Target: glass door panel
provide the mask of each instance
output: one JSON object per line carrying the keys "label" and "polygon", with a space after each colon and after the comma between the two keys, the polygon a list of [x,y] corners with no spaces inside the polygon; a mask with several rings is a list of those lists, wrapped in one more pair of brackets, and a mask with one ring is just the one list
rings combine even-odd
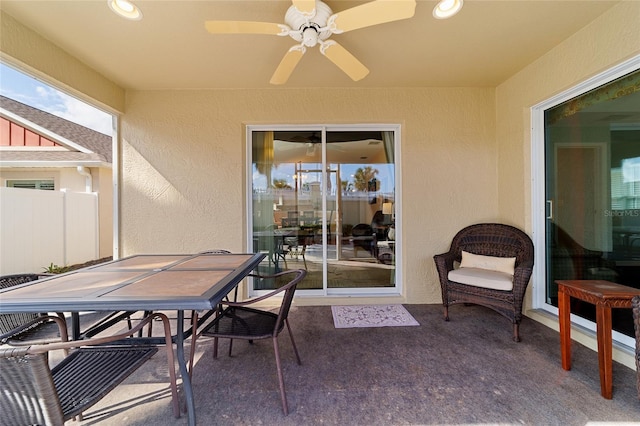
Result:
{"label": "glass door panel", "polygon": [[328,263],[328,288],[395,287],[395,220],[393,208],[395,201],[395,168],[393,163],[394,141],[392,132],[327,132],[327,156],[328,170],[336,183],[330,195],[331,201],[335,200],[336,211],[332,213],[335,238],[331,239]]}
{"label": "glass door panel", "polygon": [[[546,245],[546,302],[557,307],[557,280],[577,280],[602,279],[640,289],[640,92],[625,91],[623,87],[640,83],[640,72],[635,72],[569,101],[545,111],[546,196],[547,200]],[[633,336],[633,323],[630,309],[613,309],[613,329],[627,336]],[[595,306],[572,299],[572,313],[595,323]]]}
{"label": "glass door panel", "polygon": [[[396,288],[395,267],[396,261],[395,238],[395,197],[394,132],[368,131],[321,131],[298,130],[288,131],[252,131],[251,136],[251,193],[252,224],[251,239],[254,251],[264,251],[267,255],[260,268],[262,274],[272,274],[287,269],[305,268],[309,273],[298,290],[321,290],[323,295],[334,290],[350,292],[368,288]],[[254,291],[276,288],[279,283],[267,280],[254,282]]]}

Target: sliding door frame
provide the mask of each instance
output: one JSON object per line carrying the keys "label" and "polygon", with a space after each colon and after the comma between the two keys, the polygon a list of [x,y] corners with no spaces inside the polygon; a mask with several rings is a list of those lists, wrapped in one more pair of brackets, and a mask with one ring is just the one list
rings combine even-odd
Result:
{"label": "sliding door frame", "polygon": [[[532,187],[531,194],[533,237],[536,262],[534,266],[533,281],[533,294],[532,307],[558,316],[558,308],[546,302],[546,254],[546,225],[547,217],[552,214],[546,200],[546,190],[545,121],[544,117],[545,111],[576,97],[580,96],[600,86],[605,85],[625,75],[640,69],[640,54],[586,80],[579,84],[536,105],[531,108],[531,153]],[[595,323],[576,315],[571,314],[571,322],[595,332]],[[635,345],[634,339],[613,330],[613,340],[630,347]]]}
{"label": "sliding door frame", "polygon": [[[400,168],[401,160],[401,124],[306,124],[301,125],[267,124],[246,125],[245,170],[245,209],[246,213],[245,228],[245,244],[250,252],[253,246],[252,235],[253,224],[252,222],[253,212],[252,183],[252,132],[275,131],[314,131],[321,134],[322,142],[326,141],[326,134],[335,131],[388,131],[394,134],[394,172],[396,201],[394,206],[396,235],[395,256],[401,261],[395,265],[395,287],[367,288],[328,288],[326,280],[328,275],[327,262],[323,261],[323,290],[308,290],[298,292],[296,296],[317,297],[374,296],[383,296],[396,297],[402,294],[403,288],[402,269],[402,181]],[[324,224],[328,219],[326,214],[327,206],[327,171],[323,169],[321,191],[323,195],[322,204]],[[327,260],[327,235],[323,233],[322,251],[323,259]],[[256,296],[267,292],[260,290],[254,290],[250,283],[248,290],[248,296]],[[322,155],[323,164],[327,163],[327,152],[323,148]]]}

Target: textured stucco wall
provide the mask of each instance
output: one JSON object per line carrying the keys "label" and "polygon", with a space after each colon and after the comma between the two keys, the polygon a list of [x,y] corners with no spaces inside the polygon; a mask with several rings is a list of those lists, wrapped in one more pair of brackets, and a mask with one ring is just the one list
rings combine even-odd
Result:
{"label": "textured stucco wall", "polygon": [[[497,126],[499,215],[505,222],[512,223],[532,234],[531,191],[532,172],[531,161],[531,107],[615,65],[640,53],[640,2],[628,1],[615,6],[593,22],[496,88],[496,117]],[[534,277],[533,285],[544,285],[544,277]],[[527,307],[531,306],[531,285],[525,302]]]}
{"label": "textured stucco wall", "polygon": [[143,252],[187,252],[209,248],[245,249],[245,124],[314,124],[397,123],[402,126],[400,170],[403,184],[403,235],[404,301],[412,303],[440,303],[440,291],[432,256],[447,249],[453,234],[463,226],[474,222],[497,219],[497,171],[494,127],[495,93],[491,88],[415,89],[352,89],[296,90],[292,89],[130,92],[127,96],[126,115],[122,118],[123,162],[121,193],[122,230],[121,255]]}
{"label": "textured stucco wall", "polygon": [[110,112],[123,112],[125,94],[124,90],[40,35],[27,28],[8,14],[0,11],[0,57],[9,63],[54,84],[58,87],[81,99],[89,100],[94,104],[99,103],[106,110]]}

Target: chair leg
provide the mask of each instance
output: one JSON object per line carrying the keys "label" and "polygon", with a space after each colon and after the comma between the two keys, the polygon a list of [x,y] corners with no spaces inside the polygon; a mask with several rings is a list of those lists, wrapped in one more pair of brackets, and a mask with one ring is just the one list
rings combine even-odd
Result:
{"label": "chair leg", "polygon": [[[152,337],[152,333],[153,333],[152,329],[153,321],[150,321],[148,326],[148,330],[147,337]],[[144,314],[145,317],[151,314],[153,312],[151,311],[145,311]],[[142,331],[141,329],[140,334]]]}
{"label": "chair leg", "polygon": [[297,359],[297,363],[300,365],[302,364],[293,336],[289,323],[288,319],[285,319],[285,321],[289,334],[295,354]]}
{"label": "chair leg", "polygon": [[232,355],[232,351],[233,339],[229,339],[229,357],[233,356]]}
{"label": "chair leg", "polygon": [[[214,337],[214,341],[213,358],[217,358],[218,354],[218,337]],[[219,303],[216,308],[215,318],[223,314],[223,309],[222,307]],[[235,289],[234,300],[235,303],[237,296],[237,286]],[[215,327],[215,331],[218,331],[218,324],[216,323]]]}
{"label": "chair leg", "polygon": [[216,337],[214,337],[214,345],[213,354],[213,358],[217,358],[218,354],[218,338]]}
{"label": "chair leg", "polygon": [[446,304],[444,307],[444,319],[445,321],[449,321],[449,316],[448,307]]}
{"label": "chair leg", "polygon": [[[177,379],[175,369],[175,359],[173,349],[173,344],[171,338],[171,331],[168,318],[162,314],[151,314],[162,319],[163,325],[164,326],[165,342],[167,358],[169,368],[170,384],[172,396],[172,406],[175,419],[180,417],[180,406],[178,398],[177,383]],[[153,322],[153,318],[150,322]]]}
{"label": "chair leg", "polygon": [[513,339],[515,342],[519,342],[521,341],[519,333],[519,323],[514,323],[513,326]]}
{"label": "chair leg", "polygon": [[189,358],[188,371],[190,379],[192,378],[192,373],[194,361],[195,350],[196,346],[197,334],[198,314],[196,311],[192,311],[191,322],[192,320],[192,329],[191,338],[190,353]]}
{"label": "chair leg", "polygon": [[288,415],[288,405],[285,391],[283,375],[280,361],[279,350],[278,344],[277,337],[273,337],[274,351],[276,360],[276,364],[278,377],[280,389],[281,398],[283,410],[285,415]]}

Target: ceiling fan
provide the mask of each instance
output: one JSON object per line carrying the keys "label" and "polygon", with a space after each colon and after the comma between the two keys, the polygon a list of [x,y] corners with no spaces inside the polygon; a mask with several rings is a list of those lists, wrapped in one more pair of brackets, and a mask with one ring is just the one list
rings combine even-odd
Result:
{"label": "ceiling fan", "polygon": [[353,80],[357,81],[365,77],[370,72],[359,60],[334,40],[329,40],[330,36],[366,27],[413,17],[416,5],[416,0],[375,0],[334,14],[327,4],[319,0],[292,0],[292,5],[288,9],[284,18],[285,24],[248,21],[207,21],[204,26],[212,34],[259,34],[289,36],[298,43],[287,51],[269,82],[277,85],[286,83],[308,47],[320,46],[320,52],[336,65]]}

